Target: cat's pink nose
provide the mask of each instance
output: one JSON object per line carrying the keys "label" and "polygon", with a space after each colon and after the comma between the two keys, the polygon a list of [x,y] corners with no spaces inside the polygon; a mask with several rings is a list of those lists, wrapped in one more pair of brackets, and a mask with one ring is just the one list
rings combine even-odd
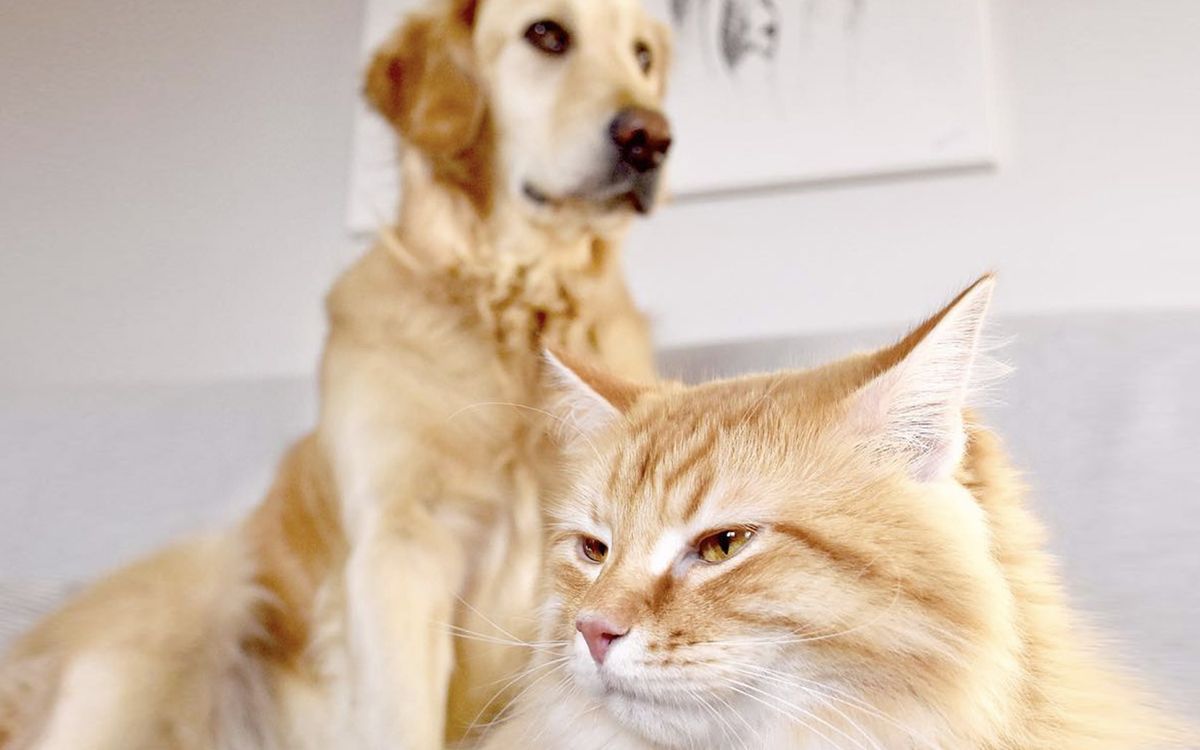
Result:
{"label": "cat's pink nose", "polygon": [[603,663],[612,643],[629,632],[629,626],[619,624],[601,615],[586,614],[579,617],[576,623],[577,630],[583,635],[592,657],[597,664]]}

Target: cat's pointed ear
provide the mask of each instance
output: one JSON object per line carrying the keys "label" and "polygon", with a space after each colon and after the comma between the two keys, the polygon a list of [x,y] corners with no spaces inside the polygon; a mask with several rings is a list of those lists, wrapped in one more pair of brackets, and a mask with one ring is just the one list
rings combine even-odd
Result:
{"label": "cat's pointed ear", "polygon": [[547,349],[544,353],[547,387],[551,397],[551,411],[563,427],[562,436],[569,441],[598,432],[622,417],[646,391],[646,387],[624,380],[562,353]]}
{"label": "cat's pointed ear", "polygon": [[963,413],[979,353],[982,330],[994,287],[994,277],[989,274],[976,281],[943,309],[894,346],[878,354],[879,373],[851,395],[848,414],[852,428],[864,441],[865,447],[883,459],[901,462],[916,481],[935,481],[951,475],[961,462],[967,439]]}

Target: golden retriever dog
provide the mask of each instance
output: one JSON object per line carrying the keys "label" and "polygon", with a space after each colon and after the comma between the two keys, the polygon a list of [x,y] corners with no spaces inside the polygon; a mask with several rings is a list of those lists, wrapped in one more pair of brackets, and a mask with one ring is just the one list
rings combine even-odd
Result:
{"label": "golden retriever dog", "polygon": [[652,208],[671,135],[660,109],[668,56],[668,33],[633,0],[450,0],[409,19],[369,66],[366,96],[401,135],[402,204],[397,224],[338,280],[327,299],[329,333],[322,361],[319,425],[289,451],[266,498],[243,524],[227,533],[176,546],[100,581],[15,644],[0,670],[0,746],[5,750],[424,749],[471,741],[517,691],[536,623],[542,497],[553,490],[558,454],[541,418],[540,354],[546,346],[598,361],[632,379],[652,376],[648,332],[621,279],[619,247],[632,215]]}

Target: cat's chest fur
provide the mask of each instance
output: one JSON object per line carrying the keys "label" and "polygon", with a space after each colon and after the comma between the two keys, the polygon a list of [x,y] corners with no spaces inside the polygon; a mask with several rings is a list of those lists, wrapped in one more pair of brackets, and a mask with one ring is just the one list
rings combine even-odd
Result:
{"label": "cat's chest fur", "polygon": [[[650,743],[638,736],[607,722],[596,722],[587,727],[576,724],[570,728],[564,727],[558,742],[539,743],[532,746],[544,750],[562,747],[586,748],[600,750],[671,750],[675,747],[685,748],[702,746],[716,750],[751,748],[758,750],[843,750],[847,747],[884,748],[891,750],[906,750],[895,745],[888,745],[877,739],[859,736],[854,743],[839,744],[821,739],[807,739],[798,737],[794,729],[786,726],[772,727],[755,727],[759,734],[734,737],[719,735],[702,744],[693,740],[682,740],[675,746]],[[736,721],[730,716],[729,721],[736,727]]]}
{"label": "cat's chest fur", "polygon": [[[532,722],[518,720],[504,726],[491,737],[483,750],[500,750],[520,746],[528,750],[556,750],[567,747],[583,750],[672,750],[701,747],[717,750],[738,750],[745,747],[760,750],[846,750],[852,748],[866,750],[909,750],[916,747],[894,737],[877,737],[869,735],[864,727],[841,734],[841,728],[823,729],[818,732],[808,732],[791,720],[770,720],[758,715],[740,720],[733,714],[724,714],[719,729],[712,736],[671,738],[665,741],[653,742],[614,719],[601,702],[578,694],[564,695],[556,691],[544,690],[534,689],[539,698],[531,704],[539,707],[530,713],[539,718]],[[813,736],[825,733],[840,732],[832,737]],[[920,745],[933,749],[934,745]]]}

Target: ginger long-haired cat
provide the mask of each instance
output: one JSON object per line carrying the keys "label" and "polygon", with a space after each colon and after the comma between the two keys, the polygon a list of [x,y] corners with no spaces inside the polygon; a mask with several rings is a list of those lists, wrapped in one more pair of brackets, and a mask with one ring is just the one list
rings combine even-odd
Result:
{"label": "ginger long-haired cat", "polygon": [[752,376],[691,387],[642,387],[581,367],[559,366],[567,407],[564,417],[577,430],[575,488],[552,512],[547,541],[547,595],[539,657],[513,715],[494,733],[488,748],[796,748],[806,750],[1085,750],[1181,747],[1185,737],[1130,682],[1110,667],[1065,603],[1041,527],[1022,504],[1023,489],[994,437],[963,412],[993,281],[985,277],[895,346],[807,371]]}

